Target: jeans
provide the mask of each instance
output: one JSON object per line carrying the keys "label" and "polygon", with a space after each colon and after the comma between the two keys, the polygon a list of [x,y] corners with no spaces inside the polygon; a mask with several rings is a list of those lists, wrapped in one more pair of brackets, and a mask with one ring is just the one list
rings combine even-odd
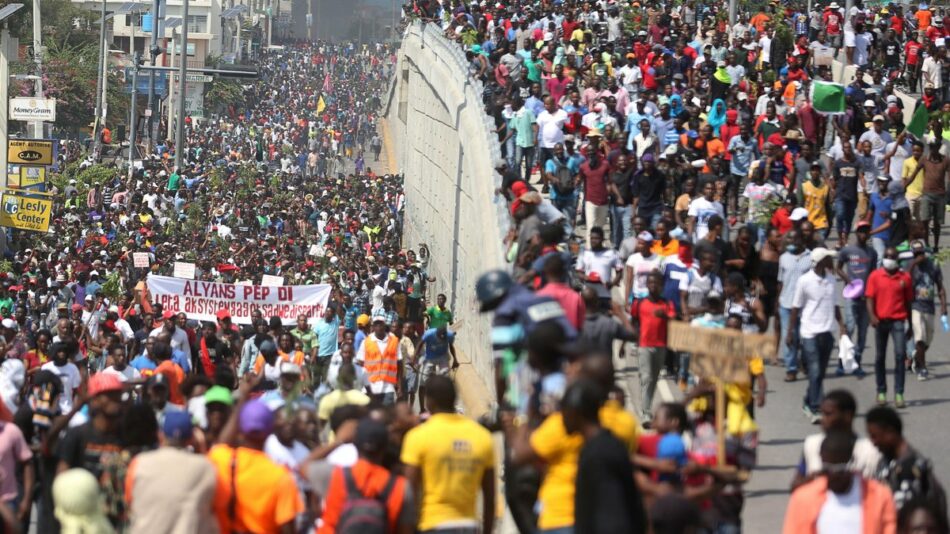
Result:
{"label": "jeans", "polygon": [[515,155],[514,168],[519,169],[522,163],[522,159],[524,162],[524,181],[530,183],[530,177],[534,161],[535,147],[526,147],[516,146]]}
{"label": "jeans", "polygon": [[666,349],[663,347],[644,347],[640,346],[638,350],[638,370],[640,386],[641,400],[640,406],[641,414],[641,421],[648,421],[652,420],[652,406],[657,384],[659,373],[664,364]]}
{"label": "jeans", "polygon": [[895,367],[894,374],[894,389],[897,394],[904,394],[905,373],[906,343],[906,320],[880,320],[875,332],[876,353],[875,362],[875,374],[877,393],[887,393],[886,372],[886,366],[885,362],[888,337],[893,339]]}
{"label": "jeans", "polygon": [[799,337],[799,332],[797,328],[793,334],[793,342],[791,347],[784,343],[787,338],[789,325],[789,318],[791,309],[779,306],[779,314],[781,326],[781,332],[780,343],[783,348],[783,358],[787,373],[796,373],[798,369],[801,341]]}
{"label": "jeans", "polygon": [[565,216],[565,236],[569,237],[573,234],[576,221],[576,217],[578,198],[577,190],[569,195],[559,195],[551,201],[555,207]]}
{"label": "jeans", "polygon": [[857,205],[856,201],[840,199],[834,201],[834,207],[835,224],[839,233],[850,234],[852,221],[853,221]]}
{"label": "jeans", "polygon": [[372,394],[371,398],[384,406],[390,406],[395,404],[396,399],[395,392],[389,392],[391,393]]}
{"label": "jeans", "polygon": [[632,235],[632,206],[628,205],[624,206],[616,205],[611,204],[610,207],[611,231],[611,236],[615,247],[619,249],[624,239]]}
{"label": "jeans", "polygon": [[509,168],[513,169],[517,168],[515,167],[516,159],[515,160],[516,152],[516,147],[515,138],[516,137],[512,136],[506,140],[504,145],[505,151],[505,157],[508,164]]}
{"label": "jeans", "polygon": [[870,238],[872,248],[875,250],[877,257],[877,265],[874,267],[880,267],[881,265],[886,247],[886,242],[884,239],[877,237],[872,237]]}
{"label": "jeans", "polygon": [[804,405],[810,408],[812,412],[818,413],[819,407],[823,394],[823,383],[834,342],[834,338],[830,332],[823,332],[811,338],[802,338],[803,359],[807,370],[808,384],[804,401]]}
{"label": "jeans", "polygon": [[[855,361],[860,365],[866,342],[867,332],[869,324],[869,318],[865,298],[854,300],[846,300],[843,307],[845,323],[848,335],[855,344],[854,351]],[[841,367],[840,359],[838,366]]]}
{"label": "jeans", "polygon": [[656,225],[662,217],[662,210],[663,206],[658,206],[645,208],[639,205],[637,215],[645,219],[648,228],[655,228]]}

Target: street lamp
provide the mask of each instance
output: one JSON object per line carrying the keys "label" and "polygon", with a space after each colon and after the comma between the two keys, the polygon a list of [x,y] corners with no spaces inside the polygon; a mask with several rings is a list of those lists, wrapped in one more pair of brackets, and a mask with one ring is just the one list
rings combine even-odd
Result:
{"label": "street lamp", "polygon": [[14,3],[0,8],[0,22],[3,26],[0,30],[0,104],[0,145],[0,169],[5,175],[7,171],[7,154],[8,136],[7,125],[8,119],[9,85],[8,81],[9,75],[9,68],[7,54],[10,38],[7,19],[24,6],[20,3]]}

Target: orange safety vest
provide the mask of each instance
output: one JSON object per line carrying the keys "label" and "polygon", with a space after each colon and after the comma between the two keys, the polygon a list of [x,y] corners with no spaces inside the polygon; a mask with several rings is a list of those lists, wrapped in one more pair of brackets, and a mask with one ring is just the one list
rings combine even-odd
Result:
{"label": "orange safety vest", "polygon": [[369,382],[374,383],[382,381],[395,385],[397,382],[398,363],[397,359],[399,339],[393,335],[389,335],[386,347],[383,353],[380,353],[378,346],[375,340],[367,338],[364,342],[366,347],[365,354],[365,368]]}

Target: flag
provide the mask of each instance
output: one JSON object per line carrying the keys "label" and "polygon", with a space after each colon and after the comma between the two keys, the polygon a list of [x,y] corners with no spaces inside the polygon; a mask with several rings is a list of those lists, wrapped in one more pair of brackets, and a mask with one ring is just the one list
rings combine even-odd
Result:
{"label": "flag", "polygon": [[846,108],[845,95],[845,87],[841,84],[817,81],[812,81],[810,96],[814,110],[823,115],[829,115],[840,114],[844,112]]}
{"label": "flag", "polygon": [[916,108],[910,122],[906,127],[906,131],[921,140],[928,127],[929,113],[925,105],[919,103]]}
{"label": "flag", "polygon": [[318,100],[316,112],[317,111],[317,115],[322,114],[326,107],[326,104],[322,96],[323,95],[321,95]]}
{"label": "flag", "polygon": [[332,85],[329,71],[325,77],[323,84],[323,91],[324,93],[328,93],[332,92]]}

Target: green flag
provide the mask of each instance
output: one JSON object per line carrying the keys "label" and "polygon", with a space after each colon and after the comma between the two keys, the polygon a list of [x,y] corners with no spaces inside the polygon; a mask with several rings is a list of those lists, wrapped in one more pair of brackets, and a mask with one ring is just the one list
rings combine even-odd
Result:
{"label": "green flag", "polygon": [[910,122],[906,127],[906,131],[921,140],[928,127],[929,113],[925,105],[920,102],[915,110]]}
{"label": "green flag", "polygon": [[845,87],[841,84],[817,81],[813,81],[811,85],[811,92],[810,97],[814,110],[824,115],[839,114],[844,112],[846,108],[845,97]]}

